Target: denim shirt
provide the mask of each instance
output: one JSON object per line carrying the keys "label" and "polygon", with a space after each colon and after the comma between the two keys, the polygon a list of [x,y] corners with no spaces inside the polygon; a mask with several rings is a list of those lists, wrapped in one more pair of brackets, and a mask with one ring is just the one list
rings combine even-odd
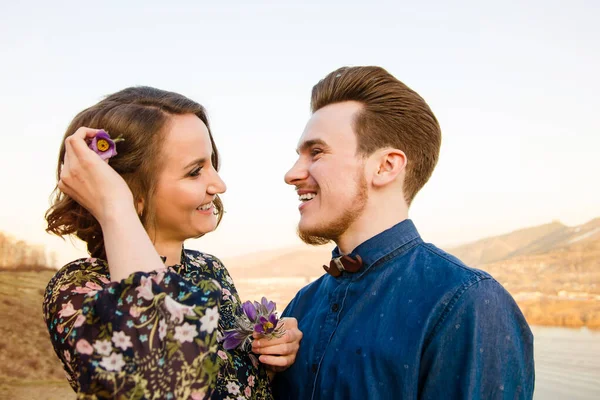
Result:
{"label": "denim shirt", "polygon": [[[362,256],[364,266],[354,274],[344,272],[337,279],[327,274],[300,290],[282,315],[298,318],[299,328],[304,334],[295,363],[284,372],[277,375],[274,382],[275,398],[283,399],[532,399],[534,385],[533,336],[521,312],[510,294],[486,272],[466,267],[462,262],[432,245],[423,242],[411,220],[405,220],[359,245],[351,254]],[[336,247],[332,256],[340,255]]]}

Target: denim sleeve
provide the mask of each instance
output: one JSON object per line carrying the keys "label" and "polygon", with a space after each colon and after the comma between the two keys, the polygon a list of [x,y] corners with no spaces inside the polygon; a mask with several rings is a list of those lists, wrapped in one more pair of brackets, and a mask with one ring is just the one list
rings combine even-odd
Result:
{"label": "denim sleeve", "polygon": [[484,279],[465,286],[459,290],[447,306],[424,348],[419,381],[421,399],[531,399],[533,395],[534,381],[533,336],[521,312],[513,299],[499,283],[492,279]]}

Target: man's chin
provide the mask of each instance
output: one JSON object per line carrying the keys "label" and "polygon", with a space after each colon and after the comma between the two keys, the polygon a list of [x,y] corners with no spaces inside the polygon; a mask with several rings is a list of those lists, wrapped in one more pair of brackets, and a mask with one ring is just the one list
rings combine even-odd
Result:
{"label": "man's chin", "polygon": [[299,225],[297,229],[297,234],[302,241],[307,244],[316,246],[321,245],[327,244],[333,240],[332,238],[326,236],[323,233],[316,230],[304,229]]}

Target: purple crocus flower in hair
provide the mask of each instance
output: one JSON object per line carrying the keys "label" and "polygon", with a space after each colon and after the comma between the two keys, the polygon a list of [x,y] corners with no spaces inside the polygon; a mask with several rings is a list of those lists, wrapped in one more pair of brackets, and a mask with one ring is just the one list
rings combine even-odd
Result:
{"label": "purple crocus flower in hair", "polygon": [[116,147],[116,143],[125,139],[119,138],[113,140],[107,132],[101,129],[91,141],[88,146],[92,150],[98,154],[103,160],[109,159],[117,154]]}

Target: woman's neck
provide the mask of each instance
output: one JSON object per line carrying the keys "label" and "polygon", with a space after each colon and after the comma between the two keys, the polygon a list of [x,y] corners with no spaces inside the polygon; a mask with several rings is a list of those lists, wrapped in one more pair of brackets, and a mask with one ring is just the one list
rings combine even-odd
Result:
{"label": "woman's neck", "polygon": [[155,241],[154,245],[157,251],[160,256],[166,257],[165,265],[170,266],[178,264],[181,262],[181,255],[183,244],[183,242],[179,241]]}

